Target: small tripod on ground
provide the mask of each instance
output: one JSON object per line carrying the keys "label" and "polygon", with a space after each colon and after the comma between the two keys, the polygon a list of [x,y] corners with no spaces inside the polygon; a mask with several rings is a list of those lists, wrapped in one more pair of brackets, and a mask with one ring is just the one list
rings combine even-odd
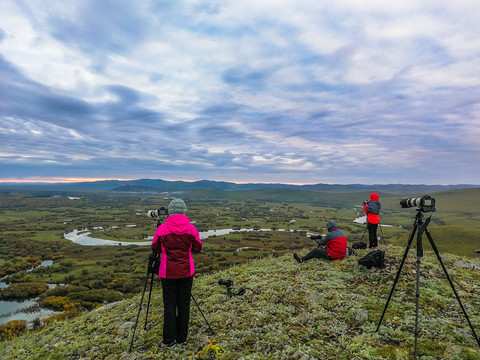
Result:
{"label": "small tripod on ground", "polygon": [[[409,235],[407,246],[397,273],[386,304],[376,330],[378,332],[393,293],[412,243],[415,234],[418,229],[416,246],[417,250],[416,273],[416,302],[415,325],[415,359],[417,358],[418,328],[418,313],[420,293],[420,269],[421,257],[423,257],[422,236],[424,232],[425,232],[434,251],[440,263],[467,321],[478,344],[480,347],[480,341],[473,327],[462,303],[448,274],[437,247],[435,244],[431,235],[427,228],[431,220],[431,216],[426,219],[426,221],[423,220],[424,216],[421,209],[417,209],[418,211],[411,231]],[[430,209],[426,211],[434,211],[434,209]]]}

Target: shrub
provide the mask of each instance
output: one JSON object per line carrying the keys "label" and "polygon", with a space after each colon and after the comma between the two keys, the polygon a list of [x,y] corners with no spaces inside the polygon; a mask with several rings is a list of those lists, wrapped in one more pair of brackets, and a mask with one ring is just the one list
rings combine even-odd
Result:
{"label": "shrub", "polygon": [[10,321],[5,324],[0,325],[0,336],[2,340],[10,340],[17,336],[27,332],[27,322],[24,320],[13,320],[11,321]]}

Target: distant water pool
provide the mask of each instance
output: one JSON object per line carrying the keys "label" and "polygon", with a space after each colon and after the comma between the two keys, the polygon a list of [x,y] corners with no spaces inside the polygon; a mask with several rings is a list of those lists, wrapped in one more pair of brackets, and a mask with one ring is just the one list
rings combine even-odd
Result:
{"label": "distant water pool", "polygon": [[[37,298],[20,301],[12,300],[0,300],[0,324],[6,323],[12,320],[25,320],[30,323],[37,318],[47,318],[59,312],[42,308],[37,304],[38,298]],[[38,267],[53,266],[53,260],[43,260]],[[0,284],[0,288],[4,288],[8,286],[7,282],[1,281]],[[57,285],[52,284],[48,284],[52,287]],[[32,271],[33,269],[27,270]]]}

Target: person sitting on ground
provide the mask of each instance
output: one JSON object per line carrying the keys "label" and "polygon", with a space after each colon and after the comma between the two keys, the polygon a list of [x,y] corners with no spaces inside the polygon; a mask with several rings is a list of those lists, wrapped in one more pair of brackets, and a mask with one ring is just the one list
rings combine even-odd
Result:
{"label": "person sitting on ground", "polygon": [[294,253],[294,258],[300,263],[315,258],[321,258],[325,259],[332,260],[342,259],[346,257],[347,251],[347,241],[346,237],[343,232],[339,230],[335,221],[328,221],[327,225],[328,233],[325,237],[311,237],[318,243],[319,247],[313,249],[309,253],[302,257],[301,257],[296,253]]}

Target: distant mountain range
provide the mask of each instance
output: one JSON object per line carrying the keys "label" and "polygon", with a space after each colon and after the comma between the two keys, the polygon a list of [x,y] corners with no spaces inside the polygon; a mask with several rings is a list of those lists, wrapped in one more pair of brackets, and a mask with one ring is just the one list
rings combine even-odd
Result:
{"label": "distant mountain range", "polygon": [[305,190],[323,192],[345,193],[352,192],[372,191],[396,194],[409,194],[435,192],[457,189],[461,189],[479,187],[480,185],[461,184],[455,185],[389,184],[376,184],[372,185],[356,184],[324,184],[298,185],[275,183],[253,183],[239,184],[231,182],[219,181],[210,181],[206,180],[190,182],[182,181],[169,181],[158,179],[140,179],[127,181],[115,180],[111,180],[91,182],[63,183],[0,183],[0,191],[59,191],[82,192],[108,192],[151,193],[174,192],[188,192],[197,190],[233,191],[267,189],[282,189]]}

